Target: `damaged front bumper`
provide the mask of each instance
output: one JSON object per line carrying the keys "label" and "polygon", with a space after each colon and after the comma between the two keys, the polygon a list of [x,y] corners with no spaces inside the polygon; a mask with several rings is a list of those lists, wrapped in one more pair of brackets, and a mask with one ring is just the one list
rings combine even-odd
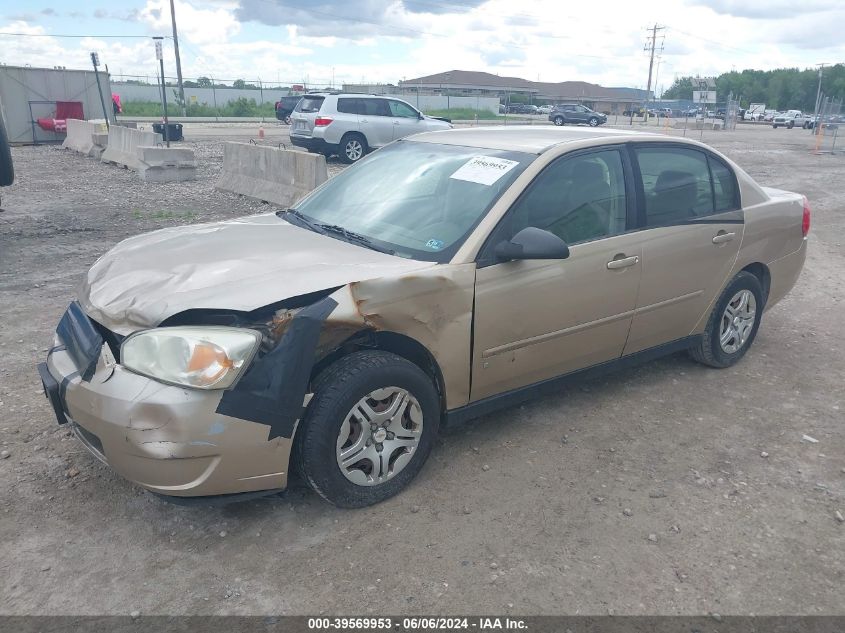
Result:
{"label": "damaged front bumper", "polygon": [[209,496],[283,489],[286,485],[292,438],[279,436],[268,439],[268,425],[217,413],[223,391],[199,390],[167,385],[129,371],[116,362],[107,344],[101,343],[96,358],[87,369],[80,367],[78,344],[69,344],[57,336],[54,347],[39,368],[43,384],[60,424],[67,423],[90,452],[125,478],[155,493],[180,497]]}

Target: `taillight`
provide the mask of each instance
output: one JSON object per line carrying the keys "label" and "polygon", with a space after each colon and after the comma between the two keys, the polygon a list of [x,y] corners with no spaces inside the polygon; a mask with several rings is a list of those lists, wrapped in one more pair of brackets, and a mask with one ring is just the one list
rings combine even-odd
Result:
{"label": "taillight", "polygon": [[807,237],[810,229],[811,219],[811,212],[808,200],[805,195],[803,198],[803,207],[802,230],[803,237]]}
{"label": "taillight", "polygon": [[323,127],[327,126],[332,123],[333,119],[326,117],[317,117],[315,120],[315,127]]}

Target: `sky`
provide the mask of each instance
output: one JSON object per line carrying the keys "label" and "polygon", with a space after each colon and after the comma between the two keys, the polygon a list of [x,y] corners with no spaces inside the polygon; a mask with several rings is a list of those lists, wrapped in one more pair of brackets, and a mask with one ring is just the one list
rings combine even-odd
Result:
{"label": "sky", "polygon": [[[388,83],[455,69],[481,71],[547,82],[578,80],[609,86],[646,87],[649,55],[644,51],[651,25],[660,25],[654,85],[660,93],[677,77],[717,75],[731,70],[812,67],[820,63],[845,63],[845,0],[662,0],[654,2],[603,0],[270,0],[174,0],[184,78],[207,76],[223,82],[239,78],[271,85],[302,83],[314,88],[353,82]],[[95,51],[112,74],[154,79],[158,67],[151,36],[165,35],[165,74],[175,76],[169,0],[129,0],[108,3],[101,0],[0,0],[0,63],[38,67],[89,68],[89,51]]]}

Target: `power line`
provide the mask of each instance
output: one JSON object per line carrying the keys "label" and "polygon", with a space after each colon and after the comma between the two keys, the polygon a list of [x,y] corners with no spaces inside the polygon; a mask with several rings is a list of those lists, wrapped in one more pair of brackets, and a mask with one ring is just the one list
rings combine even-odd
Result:
{"label": "power line", "polygon": [[[66,34],[47,34],[4,32],[0,32],[0,36],[33,37],[77,38],[83,38],[102,39],[106,38],[121,39],[151,39],[151,36],[143,35],[88,35]],[[170,36],[164,36],[168,39],[172,39]]]}

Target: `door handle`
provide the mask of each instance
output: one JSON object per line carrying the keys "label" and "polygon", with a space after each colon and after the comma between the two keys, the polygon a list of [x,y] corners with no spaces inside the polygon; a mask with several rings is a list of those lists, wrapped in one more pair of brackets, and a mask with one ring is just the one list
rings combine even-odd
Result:
{"label": "door handle", "polygon": [[720,231],[712,239],[712,244],[719,244],[726,243],[733,240],[735,237],[735,232],[729,232]]}
{"label": "door handle", "polygon": [[635,256],[627,257],[623,255],[617,255],[614,259],[607,263],[607,268],[611,270],[621,269],[635,265],[639,262],[639,257]]}

